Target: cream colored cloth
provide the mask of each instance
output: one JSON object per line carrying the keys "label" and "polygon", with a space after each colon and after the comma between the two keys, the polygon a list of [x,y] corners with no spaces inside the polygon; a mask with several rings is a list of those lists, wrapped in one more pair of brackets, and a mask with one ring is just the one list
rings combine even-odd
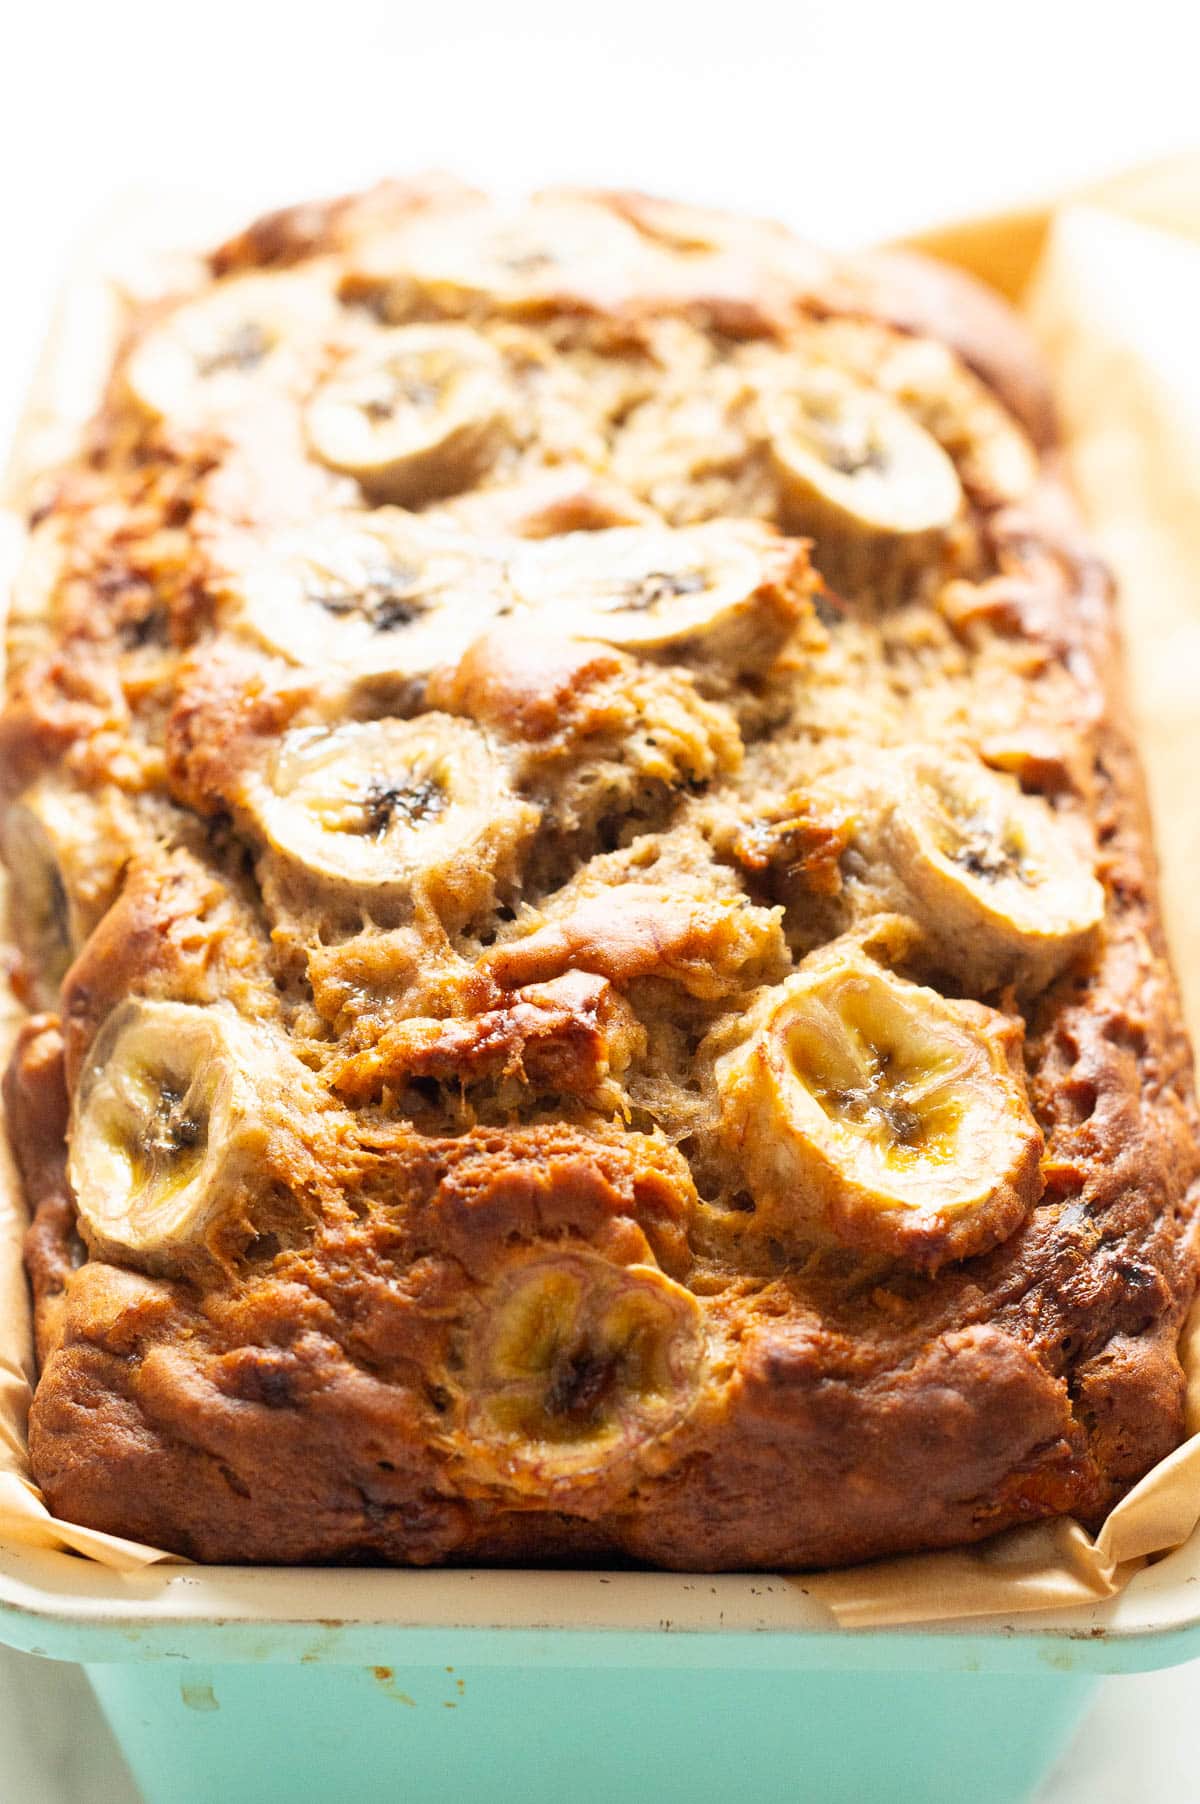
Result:
{"label": "cream colored cloth", "polygon": [[[1156,815],[1168,926],[1193,1035],[1200,1043],[1200,910],[1192,890],[1200,864],[1200,426],[1200,372],[1194,345],[1200,298],[1200,165],[1200,156],[1132,174],[1056,208],[942,229],[919,242],[1023,300],[1051,359],[1076,480],[1096,534],[1120,581],[1130,680]],[[1185,1542],[1200,1524],[1200,1314],[1196,1311],[1185,1337],[1184,1357],[1189,1376],[1189,1440],[1148,1475],[1112,1513],[1094,1540],[1071,1520],[1011,1531],[978,1548],[891,1560],[802,1580],[842,1625],[855,1628],[1051,1609],[1112,1597],[1146,1561]],[[28,1478],[24,1434],[32,1366],[28,1299],[20,1261],[22,1215],[12,1174],[0,1171],[0,1539],[69,1550],[124,1571],[173,1556],[54,1520]],[[69,439],[104,341],[100,326],[112,311],[111,290],[85,282],[71,304],[82,330],[66,318],[67,382],[59,359],[39,394],[20,472]]]}

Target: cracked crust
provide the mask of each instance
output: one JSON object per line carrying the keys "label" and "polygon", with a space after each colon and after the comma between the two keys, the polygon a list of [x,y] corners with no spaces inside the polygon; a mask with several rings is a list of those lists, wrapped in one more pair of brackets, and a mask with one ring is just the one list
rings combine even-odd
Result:
{"label": "cracked crust", "polygon": [[[1092,1525],[1183,1433],[1178,1334],[1196,1282],[1197,1127],[1190,1061],[1159,923],[1146,805],[1122,701],[1108,587],[1058,482],[1044,372],[1001,305],[935,265],[877,257],[842,266],[774,228],[620,193],[554,199],[627,234],[628,269],[506,295],[494,318],[475,288],[420,299],[491,335],[529,390],[538,428],[445,509],[456,531],[536,539],[645,521],[680,526],[727,516],[787,524],[743,396],[764,365],[829,356],[893,388],[955,459],[970,497],[953,528],[912,556],[857,561],[835,540],[786,544],[796,583],[785,634],[750,655],[686,642],[647,651],[493,628],[416,687],[349,681],[247,644],[228,599],[241,544],[318,509],[355,508],[362,498],[308,457],[289,402],[264,393],[240,425],[148,424],[114,384],[75,466],[41,482],[0,737],[12,794],[50,776],[87,812],[117,788],[137,818],[114,895],[45,1012],[23,1028],[6,1082],[7,1116],[33,1218],[27,1244],[42,1369],[30,1421],[33,1471],[57,1514],[210,1561],[644,1561],[677,1568],[814,1567],[976,1540],[1006,1526],[1069,1511]],[[999,1246],[928,1273],[917,1259],[772,1239],[718,1133],[714,1068],[753,1002],[816,948],[848,931],[902,974],[963,997],[920,925],[854,911],[861,885],[848,818],[819,801],[828,774],[913,742],[975,756],[1042,797],[1093,846],[1108,905],[1104,929],[1047,989],[969,992],[1016,1048],[1045,1150],[1035,1195]],[[103,1021],[127,996],[230,1007],[285,1034],[324,1090],[321,1204],[188,1277],[161,1277],[89,1256],[64,1168],[70,1096]],[[278,883],[236,812],[242,783],[283,732],[427,710],[473,722],[536,822],[482,925],[423,905],[388,916]],[[384,251],[406,222],[470,212],[480,198],[445,183],[384,184],[367,194],[269,216],[212,254],[214,277],[334,262],[354,343],[403,303]],[[569,1445],[481,1449],[471,1387],[480,1314],[505,1308],[522,1273],[545,1269],[568,1291],[602,1268],[612,1295],[651,1298],[632,1327],[531,1329],[515,1370]],[[965,422],[985,417],[1037,449],[1037,482],[1019,494],[983,483]],[[560,461],[564,437],[592,447],[585,475]]]}

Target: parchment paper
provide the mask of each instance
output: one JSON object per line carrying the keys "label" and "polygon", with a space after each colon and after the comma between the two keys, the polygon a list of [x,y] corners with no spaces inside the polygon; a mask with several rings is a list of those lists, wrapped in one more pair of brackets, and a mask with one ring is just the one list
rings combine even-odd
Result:
{"label": "parchment paper", "polygon": [[[919,246],[960,263],[1024,304],[1052,362],[1071,461],[1093,529],[1120,582],[1129,675],[1154,805],[1168,929],[1193,1037],[1200,1043],[1200,911],[1193,888],[1200,861],[1200,366],[1194,347],[1200,312],[1200,160],[1199,156],[1132,173],[1053,207],[949,227],[923,236]],[[1058,1608],[1112,1597],[1145,1562],[1187,1541],[1200,1524],[1200,1307],[1184,1332],[1183,1361],[1188,1376],[1187,1441],[1122,1500],[1094,1539],[1070,1519],[1009,1531],[973,1549],[890,1560],[802,1579],[843,1627],[862,1628]],[[25,1216],[6,1148],[0,1152],[0,1540],[68,1550],[124,1571],[176,1556],[59,1521],[50,1515],[28,1476],[25,1427],[33,1370],[29,1302],[19,1254]],[[71,289],[10,475],[10,499],[37,466],[65,454],[92,407],[121,313],[111,276],[87,275]],[[21,536],[16,518],[0,514],[0,593]],[[145,245],[156,235],[135,207],[125,211]],[[18,1011],[12,1001],[0,1006],[0,1031],[9,1039]],[[154,285],[143,261],[124,286]]]}

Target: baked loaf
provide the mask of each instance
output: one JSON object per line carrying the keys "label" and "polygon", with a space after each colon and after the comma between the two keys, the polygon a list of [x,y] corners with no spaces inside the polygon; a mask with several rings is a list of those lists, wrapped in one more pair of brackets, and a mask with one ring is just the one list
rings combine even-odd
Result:
{"label": "baked loaf", "polygon": [[550,193],[511,213],[445,183],[415,184],[268,217],[216,251],[178,291],[128,311],[106,394],[75,460],[37,483],[13,606],[2,752],[18,986],[33,1009],[8,1074],[9,1118],[33,1216],[28,1245],[42,1367],[29,1429],[34,1474],[57,1514],[210,1561],[644,1561],[691,1569],[820,1566],[959,1543],[1063,1511],[1092,1523],[1182,1435],[1178,1336],[1197,1273],[1189,1210],[1198,1157],[1188,1054],[1161,937],[1142,792],[1115,684],[1110,592],[1058,480],[1043,376],[1010,315],[959,277],[907,258],[828,259],[778,229],[627,194]]}

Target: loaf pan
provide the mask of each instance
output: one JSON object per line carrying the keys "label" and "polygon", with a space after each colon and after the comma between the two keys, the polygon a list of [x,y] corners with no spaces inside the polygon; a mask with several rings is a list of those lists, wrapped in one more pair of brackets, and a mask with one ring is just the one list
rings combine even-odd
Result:
{"label": "loaf pan", "polygon": [[1200,1533],[1104,1605],[914,1630],[840,1630],[796,1577],[603,1572],[154,1567],[123,1574],[65,1553],[0,1547],[0,1640],[31,1653],[82,1664],[148,1804],[293,1804],[302,1797],[357,1804],[485,1798],[492,1804],[608,1804],[615,1798],[862,1804],[1013,1804],[1030,1795],[1065,1743],[1099,1676],[1171,1665],[1200,1655]]}

